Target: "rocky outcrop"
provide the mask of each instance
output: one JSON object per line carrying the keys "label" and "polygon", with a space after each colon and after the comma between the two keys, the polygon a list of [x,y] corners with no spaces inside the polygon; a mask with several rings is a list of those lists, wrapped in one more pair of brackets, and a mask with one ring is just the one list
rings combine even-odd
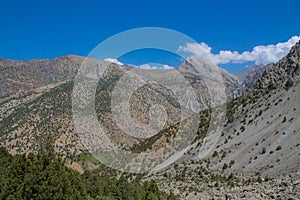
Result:
{"label": "rocky outcrop", "polygon": [[300,41],[299,41],[291,48],[290,52],[277,63],[272,67],[267,69],[258,80],[254,86],[254,89],[262,90],[266,89],[269,90],[273,90],[277,88],[283,88],[287,89],[299,82],[300,69],[299,64],[300,66]]}
{"label": "rocky outcrop", "polygon": [[266,65],[254,65],[250,67],[248,67],[237,73],[236,75],[242,82],[243,88],[245,89],[249,89],[253,87],[253,86],[261,76],[266,70],[271,68],[275,65],[273,64],[268,64]]}

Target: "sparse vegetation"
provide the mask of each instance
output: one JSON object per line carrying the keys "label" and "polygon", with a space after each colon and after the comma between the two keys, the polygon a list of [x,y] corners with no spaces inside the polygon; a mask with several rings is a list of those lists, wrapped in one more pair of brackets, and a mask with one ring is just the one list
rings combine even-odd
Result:
{"label": "sparse vegetation", "polygon": [[279,151],[283,148],[281,146],[277,146],[276,151]]}
{"label": "sparse vegetation", "polygon": [[222,168],[224,170],[228,168],[228,164],[226,163],[225,162]]}
{"label": "sparse vegetation", "polygon": [[245,131],[245,127],[243,126],[240,127],[241,132],[244,132]]}
{"label": "sparse vegetation", "polygon": [[282,121],[282,123],[284,123],[288,120],[287,119],[285,115]]}
{"label": "sparse vegetation", "polygon": [[266,152],[266,148],[263,148],[261,152],[261,154],[265,154]]}
{"label": "sparse vegetation", "polygon": [[227,154],[225,151],[224,151],[221,157],[221,159],[225,158]]}
{"label": "sparse vegetation", "polygon": [[212,156],[214,159],[214,157],[218,157],[218,152],[216,151],[215,150]]}

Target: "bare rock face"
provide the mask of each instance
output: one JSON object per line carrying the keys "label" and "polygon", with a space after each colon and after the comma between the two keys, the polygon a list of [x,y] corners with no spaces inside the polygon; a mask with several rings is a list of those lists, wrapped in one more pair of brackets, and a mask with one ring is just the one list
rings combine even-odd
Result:
{"label": "bare rock face", "polygon": [[[288,54],[272,67],[266,69],[258,79],[254,86],[239,98],[233,101],[228,104],[228,121],[215,150],[215,155],[222,153],[225,157],[217,159],[210,157],[213,161],[213,168],[227,172],[254,173],[256,170],[265,175],[275,175],[288,174],[294,172],[298,172],[300,168],[299,151],[299,136],[300,126],[299,122],[300,118],[299,105],[299,79],[300,71],[299,67],[300,59],[300,41],[294,46],[293,46]],[[226,165],[234,161],[235,164],[228,169]]]}
{"label": "bare rock face", "polygon": [[255,65],[244,69],[236,74],[238,78],[242,81],[243,89],[250,89],[253,87],[257,89],[268,89],[272,90],[281,87],[288,88],[294,85],[299,81],[299,49],[300,47],[299,42],[293,46],[288,54],[275,64],[271,63],[266,65]]}
{"label": "bare rock face", "polygon": [[[191,56],[186,59],[178,68],[179,71],[183,73],[188,72],[192,74],[196,77],[204,78],[203,77],[207,78],[208,77],[213,79],[220,78],[222,79],[218,81],[221,81],[225,88],[228,101],[229,101],[241,95],[242,91],[242,87],[241,82],[238,77],[215,65],[211,63],[205,61],[199,58]],[[196,90],[200,89],[197,85],[193,85]]]}
{"label": "bare rock face", "polygon": [[242,82],[243,88],[246,89],[251,89],[256,82],[266,70],[273,67],[275,65],[273,64],[268,64],[266,65],[254,65],[250,67],[248,67],[237,73],[236,75]]}
{"label": "bare rock face", "polygon": [[275,64],[275,66],[267,69],[258,80],[256,84],[254,86],[255,89],[264,89],[273,90],[277,88],[285,88],[287,89],[296,84],[299,82],[300,69],[299,64],[300,66],[300,41],[294,45],[291,49],[287,56],[283,57],[279,62]]}

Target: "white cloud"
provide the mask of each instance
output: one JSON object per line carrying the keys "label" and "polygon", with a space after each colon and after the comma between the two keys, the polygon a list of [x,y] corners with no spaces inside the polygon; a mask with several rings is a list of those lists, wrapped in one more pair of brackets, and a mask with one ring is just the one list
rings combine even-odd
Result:
{"label": "white cloud", "polygon": [[105,58],[104,60],[109,62],[114,63],[119,65],[123,65],[123,63],[114,58]]}
{"label": "white cloud", "polygon": [[163,65],[159,67],[160,66],[151,65],[147,64],[143,64],[139,66],[136,66],[143,69],[170,69],[174,68],[168,65]]}
{"label": "white cloud", "polygon": [[163,65],[162,68],[165,69],[171,69],[174,68],[168,65]]}
{"label": "white cloud", "polygon": [[[131,66],[144,69],[171,69],[174,68],[170,66],[165,64],[164,65],[158,64],[160,65],[143,64],[138,66],[135,65],[131,65]],[[114,58],[105,58],[104,61],[106,61],[120,65],[124,65],[123,63]]]}
{"label": "white cloud", "polygon": [[138,68],[147,69],[158,69],[158,67],[156,66],[152,66],[148,64],[143,64],[137,67],[140,67]]}
{"label": "white cloud", "polygon": [[260,45],[253,48],[252,51],[245,51],[241,53],[237,51],[226,50],[222,50],[217,54],[212,54],[212,48],[205,43],[188,43],[184,46],[180,46],[177,51],[182,51],[190,53],[198,57],[209,60],[215,64],[238,63],[242,63],[246,62],[251,61],[255,62],[255,64],[263,64],[274,63],[278,61],[289,52],[290,48],[297,42],[300,40],[300,36],[292,36],[288,41],[276,44],[264,45]]}

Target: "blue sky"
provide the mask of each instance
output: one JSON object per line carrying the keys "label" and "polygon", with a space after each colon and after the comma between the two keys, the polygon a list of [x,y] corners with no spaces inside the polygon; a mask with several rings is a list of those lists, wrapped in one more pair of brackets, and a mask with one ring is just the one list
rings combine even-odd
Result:
{"label": "blue sky", "polygon": [[[71,54],[86,56],[100,42],[113,35],[129,29],[141,27],[163,27],[176,30],[190,36],[198,42],[207,44],[211,48],[211,53],[217,54],[220,50],[228,50],[241,52],[250,51],[256,46],[261,45],[275,44],[288,41],[291,37],[300,35],[299,16],[300,0],[287,0],[283,1],[273,0],[253,0],[249,1],[227,0],[193,1],[189,0],[181,1],[156,0],[148,1],[80,1],[74,0],[32,1],[0,0],[0,58],[23,60],[50,58]],[[139,65],[143,62],[143,56],[131,55],[121,61]],[[228,71],[235,72],[242,67],[238,64],[231,67],[227,64],[223,64]],[[158,53],[149,51],[144,54],[154,57]],[[167,54],[155,59],[166,59],[169,55]],[[170,61],[169,65],[177,65]]]}

